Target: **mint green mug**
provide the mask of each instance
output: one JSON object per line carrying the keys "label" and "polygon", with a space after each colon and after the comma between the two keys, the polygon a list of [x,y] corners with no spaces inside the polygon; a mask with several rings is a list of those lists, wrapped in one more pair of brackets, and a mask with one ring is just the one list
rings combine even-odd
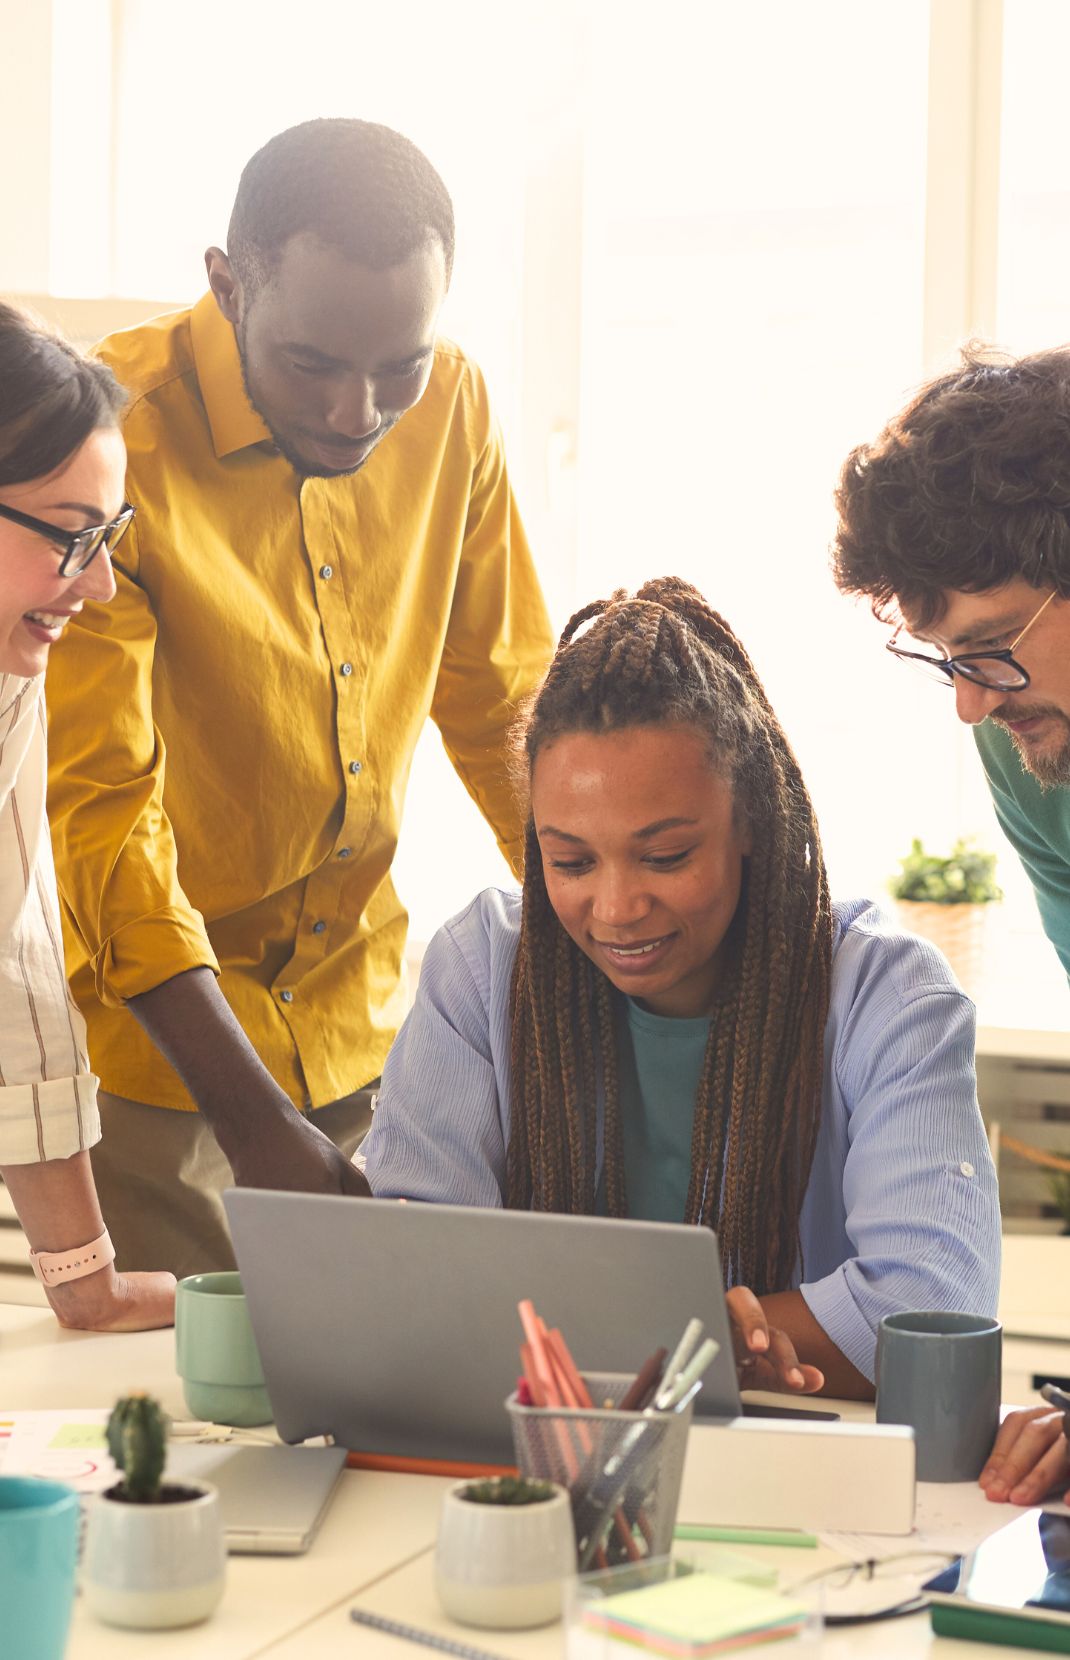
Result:
{"label": "mint green mug", "polygon": [[234,1426],[246,1427],[270,1423],[274,1418],[238,1272],[218,1272],[193,1275],[178,1282],[175,1315],[177,1371],[182,1379],[185,1402],[193,1418]]}

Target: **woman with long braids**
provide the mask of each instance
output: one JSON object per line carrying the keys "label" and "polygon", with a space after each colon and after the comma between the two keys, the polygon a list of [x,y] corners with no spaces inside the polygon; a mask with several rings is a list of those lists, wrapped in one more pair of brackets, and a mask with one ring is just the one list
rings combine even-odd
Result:
{"label": "woman with long braids", "polygon": [[570,620],[543,685],[517,724],[519,781],[530,802],[523,898],[490,889],[438,933],[425,958],[416,1004],[389,1057],[365,1156],[375,1195],[671,1221],[714,1228],[719,1238],[744,1383],[871,1396],[877,1322],[899,1308],[995,1310],[1000,1230],[996,1183],[974,1092],[972,1007],[933,948],[892,930],[870,903],[831,904],[815,815],[792,751],[742,645],[693,587],[670,577],[584,608]]}

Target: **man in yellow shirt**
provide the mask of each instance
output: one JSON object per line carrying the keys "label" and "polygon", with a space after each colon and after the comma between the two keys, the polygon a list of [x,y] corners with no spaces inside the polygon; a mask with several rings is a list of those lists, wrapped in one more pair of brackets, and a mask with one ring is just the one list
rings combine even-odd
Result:
{"label": "man in yellow shirt", "polygon": [[517,702],[541,676],[553,642],[480,374],[457,347],[435,335],[454,250],[450,197],[427,159],[402,136],[368,122],[309,122],[273,138],[244,169],[224,251],[207,250],[210,291],[195,307],[107,339],[99,350],[129,391],[127,494],[138,515],[114,562],[117,594],[109,608],[88,604],[53,651],[50,806],[72,989],[88,1023],[91,1062],[101,1078],[102,1154],[93,1163],[121,1267],[148,1260],[182,1274],[232,1263],[220,1193],[229,1182],[366,1193],[349,1156],[369,1121],[369,1095],[404,1009],[401,969],[407,919],[389,878],[413,748],[429,713],[461,777],[516,869],[523,835],[509,787],[503,741]]}

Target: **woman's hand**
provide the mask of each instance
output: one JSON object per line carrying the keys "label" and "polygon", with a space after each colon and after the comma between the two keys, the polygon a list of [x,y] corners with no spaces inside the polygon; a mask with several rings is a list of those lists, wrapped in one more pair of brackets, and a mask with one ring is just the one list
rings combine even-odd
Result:
{"label": "woman's hand", "polygon": [[48,1300],[61,1326],[70,1329],[106,1332],[130,1332],[174,1325],[176,1279],[171,1273],[159,1271],[118,1274],[111,1265],[97,1273],[47,1288]]}
{"label": "woman's hand", "polygon": [[824,1375],[818,1368],[800,1362],[788,1333],[776,1327],[770,1327],[761,1304],[753,1292],[744,1287],[734,1287],[725,1294],[731,1322],[738,1378],[740,1389],[760,1389],[798,1394],[819,1391],[824,1383]]}
{"label": "woman's hand", "polygon": [[[1037,1503],[1070,1479],[1070,1445],[1066,1431],[1068,1414],[1047,1406],[1010,1413],[1000,1427],[989,1458],[979,1478],[979,1483],[990,1501],[1029,1505]],[[1070,1504],[1070,1491],[1064,1497]]]}

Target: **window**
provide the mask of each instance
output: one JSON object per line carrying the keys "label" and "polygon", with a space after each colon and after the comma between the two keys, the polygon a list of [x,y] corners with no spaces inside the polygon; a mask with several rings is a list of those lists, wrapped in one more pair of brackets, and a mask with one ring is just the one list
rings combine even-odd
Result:
{"label": "window", "polygon": [[[651,13],[601,0],[547,0],[537,9],[481,0],[377,6],[332,0],[221,6],[208,0],[51,0],[51,37],[37,8],[12,7],[11,26],[30,80],[0,124],[12,154],[34,109],[52,107],[50,258],[25,261],[25,234],[5,249],[13,270],[51,268],[54,293],[185,303],[202,289],[202,247],[222,240],[240,166],[269,134],[310,115],[359,113],[406,130],[440,166],[458,205],[458,263],[445,324],[482,364],[505,429],[514,480],[557,623],[593,595],[670,570],[695,580],[743,637],[795,744],[820,813],[835,891],[876,894],[915,833],[938,845],[972,830],[1002,848],[972,745],[946,699],[888,659],[868,610],[838,597],[826,572],[834,485],[847,450],[876,431],[951,342],[980,329],[1024,350],[1068,334],[1064,274],[1070,254],[1070,164],[1060,125],[1062,65],[1070,54],[1070,14],[1062,0],[868,0],[767,0],[746,7],[665,0]],[[420,747],[397,873],[419,939],[504,868],[432,733]],[[1039,933],[1015,859],[1004,849],[1001,874],[1026,934]],[[100,120],[86,121],[86,85],[96,89]],[[1037,954],[1053,980],[1059,971],[1046,947]]]}

